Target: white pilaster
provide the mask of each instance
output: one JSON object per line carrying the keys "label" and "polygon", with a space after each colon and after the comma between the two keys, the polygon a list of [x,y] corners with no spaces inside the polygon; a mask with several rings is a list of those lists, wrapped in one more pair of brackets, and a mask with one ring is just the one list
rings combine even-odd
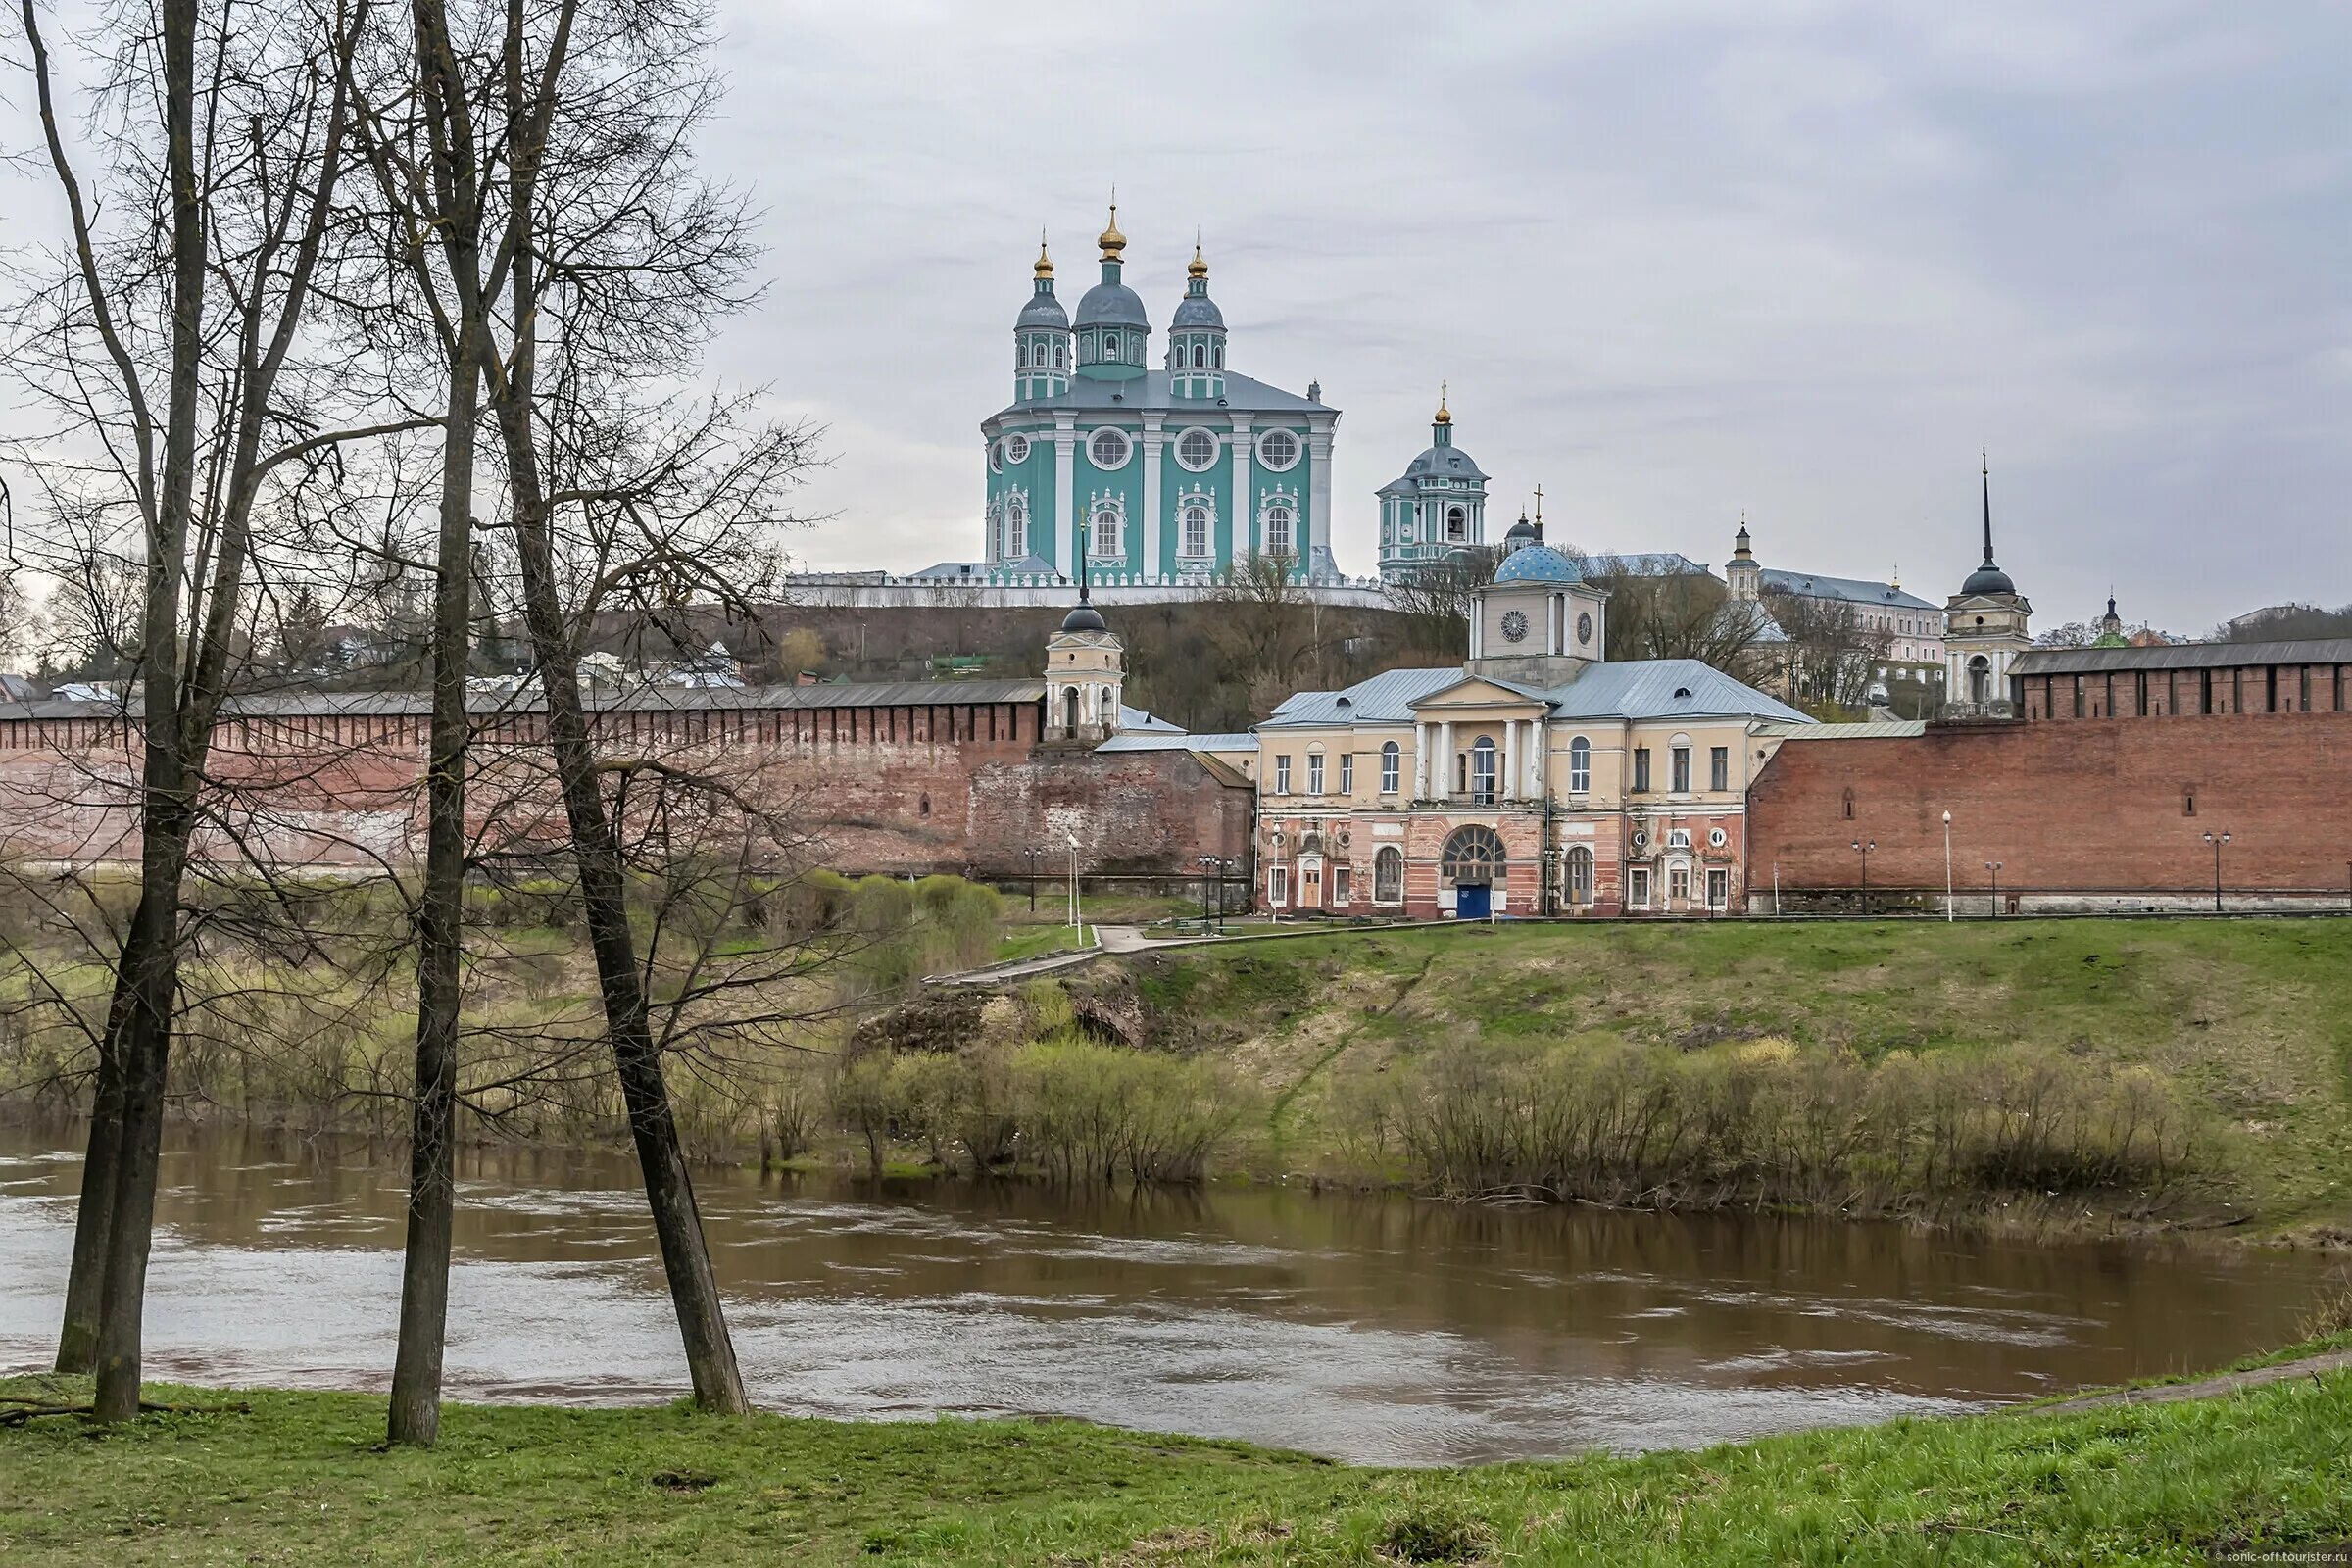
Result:
{"label": "white pilaster", "polygon": [[1231,529],[1233,559],[1255,555],[1258,550],[1257,510],[1252,492],[1251,477],[1254,455],[1250,416],[1236,415],[1232,421],[1234,514]]}
{"label": "white pilaster", "polygon": [[1413,768],[1413,798],[1417,800],[1429,798],[1430,760],[1432,751],[1431,738],[1431,727],[1427,722],[1416,721],[1413,727],[1414,760]]}
{"label": "white pilaster", "polygon": [[1452,727],[1451,721],[1442,721],[1438,727],[1438,772],[1437,787],[1432,793],[1440,797],[1450,796],[1454,787],[1455,765]]}
{"label": "white pilaster", "polygon": [[1518,765],[1519,757],[1518,740],[1521,720],[1505,720],[1502,750],[1500,776],[1498,780],[1499,798],[1507,803],[1517,797]]}
{"label": "white pilaster", "polygon": [[1055,496],[1054,512],[1054,545],[1050,551],[1038,551],[1033,528],[1030,549],[1054,564],[1066,574],[1075,574],[1078,565],[1075,555],[1064,556],[1064,552],[1072,550],[1071,533],[1075,508],[1074,485],[1074,454],[1077,437],[1074,411],[1056,411],[1054,440],[1055,451]]}
{"label": "white pilaster", "polygon": [[1163,432],[1164,416],[1156,412],[1144,415],[1143,451],[1143,475],[1144,501],[1142,561],[1135,567],[1148,580],[1162,571],[1160,549],[1162,507],[1161,464],[1165,436]]}
{"label": "white pilaster", "polygon": [[1332,430],[1327,423],[1311,428],[1306,445],[1309,469],[1308,499],[1300,548],[1301,563],[1312,563],[1314,546],[1319,543],[1327,547],[1331,544],[1330,519]]}

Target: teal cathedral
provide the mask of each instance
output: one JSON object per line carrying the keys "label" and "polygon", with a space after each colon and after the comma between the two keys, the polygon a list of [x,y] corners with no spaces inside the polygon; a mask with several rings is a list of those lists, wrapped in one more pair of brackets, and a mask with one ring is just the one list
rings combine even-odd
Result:
{"label": "teal cathedral", "polygon": [[[1100,244],[1100,279],[1079,298],[1073,318],[1056,293],[1054,266],[1043,243],[1033,269],[1032,290],[1013,323],[1013,401],[981,423],[986,466],[985,577],[1000,582],[1070,581],[1177,588],[1205,583],[1251,557],[1281,557],[1295,578],[1317,585],[1343,583],[1331,547],[1333,440],[1342,413],[1323,401],[1318,383],[1296,395],[1229,368],[1230,333],[1209,287],[1209,267],[1197,243],[1159,353],[1147,305],[1124,278],[1126,246],[1114,203]],[[1441,406],[1430,451],[1382,493],[1382,572],[1484,540],[1484,474],[1451,445],[1451,417]]]}

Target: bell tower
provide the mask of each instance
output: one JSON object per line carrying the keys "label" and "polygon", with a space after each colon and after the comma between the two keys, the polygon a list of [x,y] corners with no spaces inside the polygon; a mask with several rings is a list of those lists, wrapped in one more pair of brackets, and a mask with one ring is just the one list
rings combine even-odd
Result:
{"label": "bell tower", "polygon": [[1123,680],[1123,646],[1091,603],[1088,586],[1081,580],[1079,602],[1047,642],[1044,736],[1049,743],[1094,745],[1118,733]]}
{"label": "bell tower", "polygon": [[1946,605],[1944,637],[1946,664],[1945,714],[1958,717],[2002,718],[2017,716],[2009,695],[2007,673],[2015,658],[2032,647],[2028,624],[2032,606],[1995,562],[1991,535],[1988,464],[1981,452],[1983,487],[1983,561]]}

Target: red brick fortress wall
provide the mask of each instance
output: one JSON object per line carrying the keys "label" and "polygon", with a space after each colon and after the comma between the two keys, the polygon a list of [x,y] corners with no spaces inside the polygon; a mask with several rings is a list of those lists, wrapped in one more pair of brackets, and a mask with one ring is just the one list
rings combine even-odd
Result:
{"label": "red brick fortress wall", "polygon": [[2231,906],[2345,903],[2352,856],[2352,713],[2297,712],[1931,726],[1922,736],[1786,741],[1750,786],[1747,877],[1750,908],[1771,909],[1776,872],[1785,906],[1852,906],[1862,875],[1854,841],[1873,842],[1868,882],[1891,904],[1908,892],[1938,908],[1946,883],[1942,812],[1952,812],[1951,862],[1963,912],[1990,907],[1988,860],[1998,862],[2002,905],[2022,906],[2211,906],[2215,857],[2203,834],[2229,832],[2221,876]]}

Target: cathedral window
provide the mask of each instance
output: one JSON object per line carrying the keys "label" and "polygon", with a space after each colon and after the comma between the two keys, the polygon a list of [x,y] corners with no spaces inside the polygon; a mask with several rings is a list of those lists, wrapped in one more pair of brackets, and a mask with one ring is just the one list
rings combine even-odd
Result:
{"label": "cathedral window", "polygon": [[1218,438],[1212,431],[1201,427],[1194,427],[1186,430],[1179,436],[1176,451],[1178,461],[1188,471],[1202,472],[1214,464],[1218,455]]}
{"label": "cathedral window", "polygon": [[1054,344],[1054,365],[1056,369],[1066,368],[1067,346],[1065,342],[1057,339]]}
{"label": "cathedral window", "polygon": [[1271,471],[1286,471],[1297,464],[1300,453],[1300,445],[1296,435],[1285,429],[1275,429],[1264,432],[1258,439],[1257,447],[1259,463]]}
{"label": "cathedral window", "polygon": [[1287,506],[1276,505],[1267,508],[1264,516],[1265,549],[1270,555],[1287,556],[1294,553],[1293,536],[1293,514]]}
{"label": "cathedral window", "polygon": [[1089,454],[1095,466],[1100,469],[1110,470],[1122,467],[1128,461],[1132,445],[1124,432],[1115,428],[1104,427],[1097,430],[1089,441]]}
{"label": "cathedral window", "polygon": [[992,473],[1002,473],[1004,466],[1003,449],[1002,443],[992,443],[988,450],[988,464]]}
{"label": "cathedral window", "polygon": [[1467,539],[1467,516],[1465,508],[1457,506],[1448,509],[1446,513],[1446,537],[1449,542],[1461,542]]}
{"label": "cathedral window", "polygon": [[1377,853],[1374,859],[1374,902],[1380,904],[1397,904],[1402,902],[1403,882],[1403,859],[1400,850],[1394,846],[1384,846]]}
{"label": "cathedral window", "polygon": [[1009,500],[1006,515],[1006,556],[1016,560],[1026,556],[1029,552],[1027,529],[1028,525],[1025,500],[1016,496]]}
{"label": "cathedral window", "polygon": [[1004,440],[1005,459],[1007,463],[1016,464],[1023,462],[1029,456],[1030,444],[1025,436],[1016,433],[1007,435]]}
{"label": "cathedral window", "polygon": [[1211,358],[1212,368],[1222,368],[1223,364],[1223,346],[1221,342],[1212,343]]}
{"label": "cathedral window", "polygon": [[1123,554],[1120,537],[1120,514],[1115,509],[1105,508],[1097,512],[1094,520],[1094,540],[1092,554],[1098,557],[1116,557]]}
{"label": "cathedral window", "polygon": [[1192,364],[1194,368],[1206,368],[1206,347],[1204,343],[1196,340],[1192,348]]}
{"label": "cathedral window", "polygon": [[1196,505],[1185,508],[1182,516],[1182,554],[1188,557],[1204,558],[1210,554],[1210,515],[1206,507]]}

